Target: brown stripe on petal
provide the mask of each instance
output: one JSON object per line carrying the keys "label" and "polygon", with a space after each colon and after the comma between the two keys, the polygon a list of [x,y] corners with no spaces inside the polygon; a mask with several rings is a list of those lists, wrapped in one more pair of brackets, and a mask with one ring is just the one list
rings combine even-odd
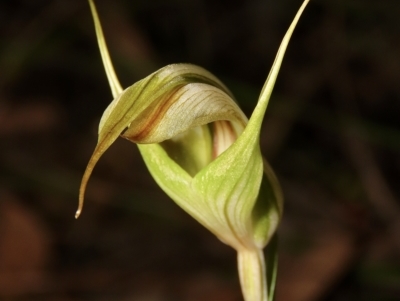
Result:
{"label": "brown stripe on petal", "polygon": [[234,143],[237,138],[237,135],[230,121],[220,120],[222,121],[217,121],[213,123],[213,160],[217,157]]}
{"label": "brown stripe on petal", "polygon": [[180,97],[182,85],[180,85],[167,93],[162,95],[159,99],[154,100],[151,105],[142,112],[138,117],[133,120],[126,131],[120,136],[135,143],[146,143],[154,130],[156,130],[160,122],[173,103]]}

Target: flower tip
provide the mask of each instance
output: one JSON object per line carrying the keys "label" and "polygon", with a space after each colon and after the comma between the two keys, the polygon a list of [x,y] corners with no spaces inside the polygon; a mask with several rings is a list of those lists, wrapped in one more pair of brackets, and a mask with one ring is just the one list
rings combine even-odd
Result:
{"label": "flower tip", "polygon": [[78,219],[82,211],[84,202],[84,194],[86,186],[86,182],[81,184],[81,190],[79,196],[79,201],[78,208],[75,214],[75,219]]}
{"label": "flower tip", "polygon": [[84,197],[88,181],[92,173],[94,167],[98,160],[101,155],[96,150],[90,159],[83,176],[81,182],[79,193],[79,201],[78,208],[75,214],[75,218],[77,219],[80,215],[82,211],[84,202]]}

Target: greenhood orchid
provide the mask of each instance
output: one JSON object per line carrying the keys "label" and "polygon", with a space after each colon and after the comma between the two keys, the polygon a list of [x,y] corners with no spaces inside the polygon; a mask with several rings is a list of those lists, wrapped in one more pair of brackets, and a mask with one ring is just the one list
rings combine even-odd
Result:
{"label": "greenhood orchid", "polygon": [[[283,199],[279,184],[269,164],[263,159],[259,144],[261,124],[291,35],[308,1],[304,1],[282,42],[272,68],[261,92],[258,103],[250,119],[245,116],[237,105],[228,89],[212,74],[200,67],[188,64],[177,64],[166,66],[123,90],[120,85],[110,59],[97,13],[93,1],[89,0],[94,20],[97,37],[104,65],[114,99],[105,111],[100,121],[98,142],[84,174],[80,190],[79,206],[76,217],[81,213],[86,186],[95,165],[102,155],[119,136],[137,144],[141,154],[151,174],[160,187],[183,209],[226,244],[234,248],[238,253],[238,269],[245,301],[261,301],[272,300],[275,280],[274,264],[266,269],[263,250],[274,235],[282,215]],[[276,258],[272,256],[272,264]]]}

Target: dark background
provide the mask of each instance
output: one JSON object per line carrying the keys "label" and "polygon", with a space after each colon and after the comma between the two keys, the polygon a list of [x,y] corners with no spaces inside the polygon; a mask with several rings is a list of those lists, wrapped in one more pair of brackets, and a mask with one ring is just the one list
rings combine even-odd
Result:
{"label": "dark background", "polygon": [[[221,243],[182,211],[157,187],[148,173],[135,146],[121,139],[108,151],[97,166],[89,183],[84,211],[79,220],[74,220],[80,179],[96,143],[96,131],[101,114],[112,99],[98,50],[91,15],[86,1],[2,0],[0,4],[0,300],[136,300],[140,301],[189,300],[242,301],[237,277],[235,252]],[[284,217],[280,229],[280,264],[277,301],[400,300],[400,121],[400,2],[396,0],[311,0],[292,38],[267,112],[261,139],[264,154],[276,171],[286,197]],[[301,3],[301,0],[136,0],[97,1],[98,9],[115,67],[123,85],[127,86],[169,63],[188,62],[203,66],[219,77],[232,91],[246,114],[251,114],[282,38]]]}

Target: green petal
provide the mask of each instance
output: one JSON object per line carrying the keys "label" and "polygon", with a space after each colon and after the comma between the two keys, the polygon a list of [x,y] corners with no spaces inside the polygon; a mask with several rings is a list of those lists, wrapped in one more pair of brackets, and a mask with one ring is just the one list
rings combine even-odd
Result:
{"label": "green petal", "polygon": [[142,156],[151,174],[157,183],[169,197],[175,201],[179,206],[218,237],[220,237],[224,226],[214,219],[214,214],[209,208],[205,207],[199,198],[198,194],[193,189],[193,178],[167,154],[166,150],[159,144],[139,144],[138,146]]}
{"label": "green petal", "polygon": [[[218,219],[227,221],[241,246],[248,248],[256,247],[260,248],[266,245],[276,230],[282,211],[283,198],[280,186],[272,170],[267,163],[263,164],[260,150],[259,141],[261,126],[265,113],[284,55],[292,34],[303,11],[309,1],[305,0],[302,4],[283,39],[273,65],[263,88],[257,105],[244,131],[233,145],[195,177],[194,184],[205,196],[204,202],[209,202],[209,206],[215,210]],[[216,200],[215,204],[210,200]],[[238,246],[232,246],[239,250]]]}
{"label": "green petal", "polygon": [[253,241],[258,248],[262,248],[266,246],[277,228],[281,218],[283,210],[283,195],[278,181],[272,169],[264,159],[264,172],[258,196],[253,208],[251,220],[252,220],[252,225]]}
{"label": "green petal", "polygon": [[228,90],[212,74],[200,67],[188,64],[178,64],[167,66],[157,71],[123,91],[112,102],[104,113],[99,126],[99,136],[97,145],[84,174],[80,192],[80,208],[83,202],[83,196],[87,182],[94,167],[101,156],[120,135],[129,140],[138,143],[159,143],[174,137],[196,127],[220,120],[226,120],[230,122],[235,133],[239,135],[245,126],[247,119],[230,95]]}
{"label": "green petal", "polygon": [[100,51],[107,76],[112,93],[115,98],[121,91],[122,93],[122,88],[117,77],[107,48],[102,29],[100,21],[93,0],[89,0],[90,7],[92,14],[96,32],[98,42]]}
{"label": "green petal", "polygon": [[[242,248],[253,248],[252,234],[251,215],[258,193],[263,173],[263,160],[259,148],[253,148],[254,144],[250,141],[239,138],[236,142],[217,158],[195,176],[192,185],[203,205],[206,208],[211,212],[218,223],[227,227],[229,231],[224,231],[226,237],[219,236],[221,240],[238,250]],[[258,137],[255,136],[251,139],[258,141]]]}

